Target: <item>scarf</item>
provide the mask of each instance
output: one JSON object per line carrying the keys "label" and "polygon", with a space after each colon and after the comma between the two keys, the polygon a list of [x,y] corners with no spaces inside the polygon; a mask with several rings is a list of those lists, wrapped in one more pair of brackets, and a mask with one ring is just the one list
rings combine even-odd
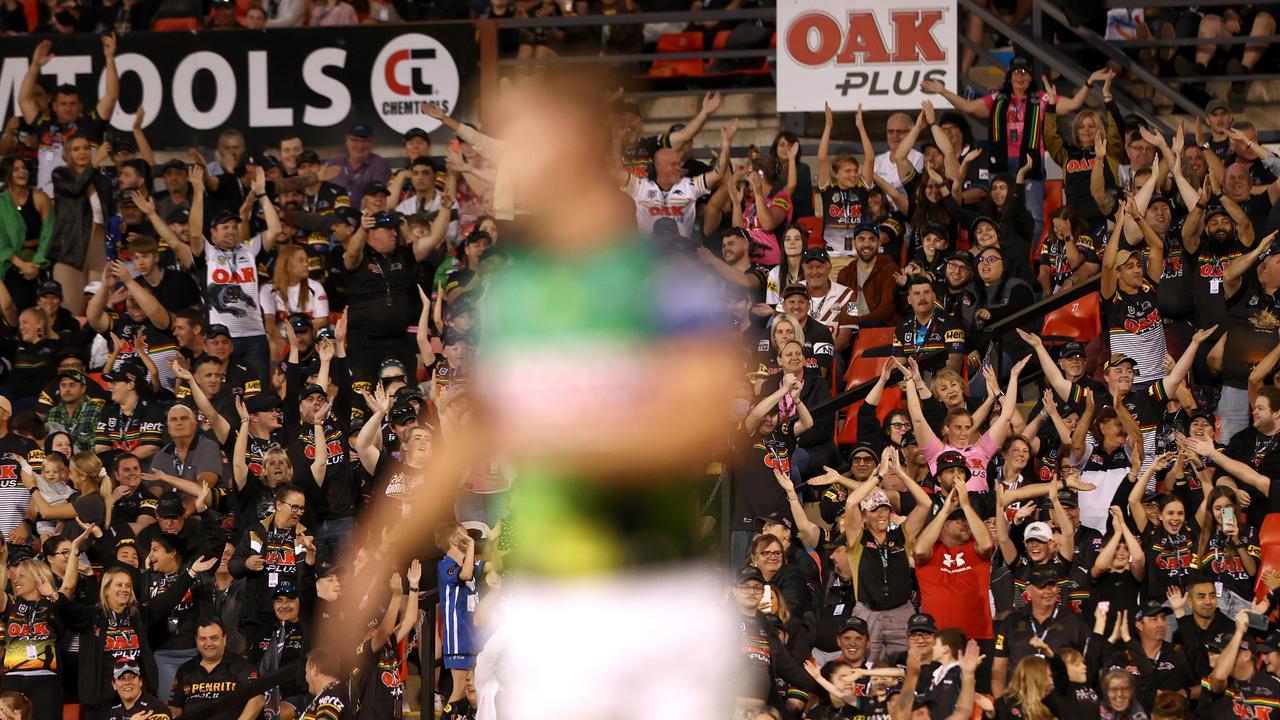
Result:
{"label": "scarf", "polygon": [[[1030,93],[1024,100],[1026,109],[1019,157],[1024,158],[1029,154],[1033,156],[1033,164],[1028,179],[1040,179],[1044,178],[1043,153],[1039,150],[1043,134],[1043,110],[1038,96]],[[997,95],[993,104],[990,117],[990,139],[993,150],[987,153],[992,174],[1009,172],[1007,154],[1008,120],[1012,99],[1009,95],[1002,93]]]}

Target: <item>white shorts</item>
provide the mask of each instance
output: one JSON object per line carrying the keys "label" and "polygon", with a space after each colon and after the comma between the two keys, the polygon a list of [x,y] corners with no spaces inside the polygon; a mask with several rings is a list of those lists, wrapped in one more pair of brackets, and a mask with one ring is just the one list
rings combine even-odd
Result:
{"label": "white shorts", "polygon": [[711,571],[686,569],[562,581],[514,579],[502,587],[505,601],[493,635],[501,640],[492,670],[500,687],[498,714],[505,720],[556,720],[726,718],[732,710],[736,693],[731,683],[740,653],[739,630],[725,597],[723,580]]}

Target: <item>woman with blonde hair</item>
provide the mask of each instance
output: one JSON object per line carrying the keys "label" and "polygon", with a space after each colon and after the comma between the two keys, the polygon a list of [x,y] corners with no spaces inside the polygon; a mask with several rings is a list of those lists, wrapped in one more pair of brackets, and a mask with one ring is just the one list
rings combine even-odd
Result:
{"label": "woman with blonde hair", "polygon": [[1023,720],[1051,720],[1054,716],[1043,701],[1051,690],[1051,680],[1048,661],[1037,655],[1024,657],[1018,664],[1004,694],[995,700],[993,713],[988,714],[998,718],[1010,718],[1017,717]]}
{"label": "woman with blonde hair", "polygon": [[803,348],[805,341],[804,333],[802,324],[794,318],[786,314],[779,314],[773,318],[769,325],[769,342],[767,347],[757,347],[757,358],[758,366],[771,374],[779,372],[778,354],[783,346],[792,341],[799,342]]}
{"label": "woman with blonde hair", "polygon": [[50,362],[62,347],[62,341],[53,329],[50,319],[43,309],[29,306],[18,315],[17,338],[8,355],[13,364],[8,384],[14,394],[15,408],[20,410],[34,405],[36,396],[52,379],[56,365]]}
{"label": "woman with blonde hair", "polygon": [[264,284],[259,291],[259,300],[262,310],[269,340],[273,347],[273,358],[280,358],[283,353],[282,339],[287,336],[283,323],[289,322],[290,314],[299,313],[309,316],[316,330],[329,324],[329,303],[326,292],[321,284],[310,278],[309,259],[305,250],[297,245],[287,244],[278,246],[271,282]]}
{"label": "woman with blonde hair", "polygon": [[[78,494],[72,496],[68,503],[55,505],[48,502],[41,493],[32,493],[31,502],[41,519],[53,521],[63,521],[63,536],[74,537],[80,532],[77,523],[107,528],[111,526],[113,504],[112,483],[99,457],[91,451],[76,453],[71,459],[69,468],[72,484]],[[29,464],[19,457],[22,468],[22,483],[29,489],[36,488],[36,477]]]}
{"label": "woman with blonde hair", "polygon": [[[63,687],[59,675],[62,671],[59,648],[61,638],[67,633],[84,627],[90,609],[74,604],[70,599],[78,580],[78,566],[70,562],[59,587],[49,566],[43,560],[28,558],[7,569],[0,569],[0,588],[4,585],[6,573],[11,583],[11,593],[0,594],[0,620],[7,629],[0,692],[19,691],[32,701],[34,720],[56,720],[62,716]],[[78,555],[80,545],[90,534],[87,529],[74,540],[70,551]]]}

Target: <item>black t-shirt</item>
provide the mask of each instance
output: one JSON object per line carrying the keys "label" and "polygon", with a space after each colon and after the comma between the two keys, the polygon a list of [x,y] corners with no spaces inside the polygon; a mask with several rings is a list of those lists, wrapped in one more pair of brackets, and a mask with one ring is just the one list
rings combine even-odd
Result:
{"label": "black t-shirt", "polygon": [[[153,286],[144,278],[139,278],[143,285],[148,288],[160,303],[171,312],[203,304],[203,296],[193,277],[188,272],[172,271],[165,271],[158,284]],[[149,331],[147,336],[150,341],[151,335]]]}
{"label": "black t-shirt", "polygon": [[1164,267],[1157,290],[1158,308],[1162,318],[1169,320],[1187,319],[1195,311],[1193,294],[1190,285],[1195,267],[1188,268],[1188,261],[1182,246],[1180,224],[1174,224],[1165,234],[1164,240],[1165,250]]}
{"label": "black t-shirt", "polygon": [[1249,375],[1258,362],[1275,346],[1276,338],[1273,318],[1280,317],[1280,293],[1268,294],[1259,282],[1253,268],[1245,272],[1241,288],[1227,300],[1226,328],[1227,332],[1222,361],[1221,377],[1224,385],[1239,388],[1246,388]]}
{"label": "black t-shirt", "polygon": [[133,716],[144,711],[150,714],[147,720],[173,720],[168,706],[153,696],[143,693],[132,707],[126,709],[121,702],[112,708],[108,720],[131,720]]}
{"label": "black t-shirt", "polygon": [[300,716],[300,720],[351,720],[355,715],[355,707],[346,683],[339,681],[324,688],[311,702]]}
{"label": "black t-shirt", "polygon": [[287,445],[287,450],[294,472],[294,481],[304,492],[307,498],[307,505],[303,523],[318,527],[320,521],[354,516],[355,510],[356,494],[353,482],[347,436],[336,424],[326,421],[325,428],[328,455],[323,486],[317,485],[311,471],[311,464],[314,457],[314,425],[301,425],[290,435]]}
{"label": "black t-shirt", "polygon": [[789,512],[784,491],[780,487],[774,475],[775,468],[789,474],[792,454],[798,442],[794,433],[795,416],[780,421],[772,434],[763,437],[752,435],[742,437],[734,471],[735,482],[733,528],[737,530],[750,530],[754,528],[757,518],[779,511]]}
{"label": "black t-shirt", "polygon": [[868,194],[865,188],[858,186],[844,190],[833,183],[821,191],[821,205],[823,221],[823,235],[828,251],[852,253],[854,229],[863,220]]}
{"label": "black t-shirt", "polygon": [[245,660],[235,655],[225,654],[221,662],[211,670],[205,669],[199,656],[193,658],[179,667],[176,673],[169,705],[182,710],[185,715],[217,704],[258,677],[255,669]]}
{"label": "black t-shirt", "polygon": [[1196,568],[1196,545],[1195,534],[1185,525],[1176,533],[1170,533],[1158,522],[1148,526],[1141,539],[1146,558],[1146,582],[1145,596],[1147,600],[1164,600],[1167,596],[1167,586],[1183,587]]}
{"label": "black t-shirt", "polygon": [[406,520],[411,516],[412,505],[409,501],[414,495],[416,489],[424,485],[428,480],[425,468],[411,466],[394,457],[391,452],[384,450],[381,454],[375,472],[377,494],[375,502],[384,502],[393,503],[401,508],[399,516]]}
{"label": "black t-shirt", "polygon": [[893,343],[893,354],[897,357],[909,357],[931,353],[935,353],[926,360],[919,360],[922,371],[936,371],[945,366],[951,353],[965,353],[965,333],[962,327],[949,317],[935,310],[929,321],[922,324],[912,315],[897,326]]}
{"label": "black t-shirt", "polygon": [[99,117],[95,108],[68,124],[61,124],[52,112],[47,110],[36,118],[31,127],[33,133],[36,137],[39,149],[56,151],[60,154],[63,146],[73,138],[84,137],[95,147],[101,143],[108,123]]}
{"label": "black t-shirt", "polygon": [[1216,323],[1224,323],[1227,315],[1227,301],[1223,278],[1226,266],[1242,254],[1245,250],[1233,232],[1226,241],[1219,241],[1210,237],[1206,233],[1201,235],[1201,241],[1192,263],[1193,269],[1191,287],[1195,303],[1195,321],[1198,327],[1208,327]]}
{"label": "black t-shirt", "polygon": [[[192,583],[166,618],[158,619],[151,629],[149,636],[154,650],[189,650],[195,647],[196,625],[200,608],[199,587]],[[148,571],[143,577],[148,598],[155,598],[184,580],[187,574],[186,570],[181,569],[168,575]],[[139,548],[140,555],[147,552],[148,548]]]}
{"label": "black t-shirt", "polygon": [[1157,691],[1188,691],[1198,683],[1187,657],[1171,643],[1164,642],[1155,658],[1149,658],[1143,650],[1140,641],[1135,638],[1123,646],[1119,654],[1113,659],[1112,663],[1133,674],[1138,684],[1138,698],[1144,707],[1153,707]]}
{"label": "black t-shirt", "polygon": [[149,516],[154,518],[158,500],[153,496],[144,490],[141,484],[124,496],[117,498],[113,504],[112,517],[112,525],[119,532],[126,535],[132,534],[127,525],[137,522],[140,517]]}
{"label": "black t-shirt", "polygon": [[417,297],[415,277],[416,262],[412,247],[403,244],[385,256],[366,246],[358,267],[346,274],[346,300],[353,343],[361,338],[402,336],[408,327],[416,322],[420,309]]}
{"label": "black t-shirt", "polygon": [[995,643],[995,657],[1007,658],[1009,668],[1016,668],[1021,659],[1037,653],[1029,642],[1033,636],[1042,638],[1056,654],[1062,647],[1071,647],[1083,652],[1086,641],[1090,634],[1084,622],[1074,612],[1059,607],[1043,622],[1036,621],[1028,607],[1014,611],[1002,621],[998,622]]}
{"label": "black t-shirt", "polygon": [[901,527],[890,528],[883,542],[878,542],[865,526],[858,541],[861,550],[857,565],[858,601],[873,610],[888,610],[900,607],[910,599],[913,575],[909,562],[904,531]]}
{"label": "black t-shirt", "polygon": [[358,717],[364,720],[391,720],[402,717],[404,690],[401,674],[403,663],[394,635],[380,648],[374,649],[370,640],[365,640],[360,649],[361,672],[365,673],[364,685]]}
{"label": "black t-shirt", "polygon": [[[1267,436],[1251,426],[1238,432],[1230,439],[1224,454],[1233,459],[1248,465],[1261,474],[1271,478],[1280,478],[1280,434]],[[1273,491],[1266,497],[1245,482],[1241,487],[1249,493],[1254,507],[1265,508],[1267,513],[1280,512],[1280,497]]]}

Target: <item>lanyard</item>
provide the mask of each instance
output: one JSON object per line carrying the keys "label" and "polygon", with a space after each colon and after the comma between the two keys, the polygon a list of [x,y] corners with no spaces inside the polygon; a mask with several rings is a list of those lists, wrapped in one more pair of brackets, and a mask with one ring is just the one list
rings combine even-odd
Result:
{"label": "lanyard", "polygon": [[1032,633],[1041,640],[1045,640],[1058,613],[1058,609],[1056,606],[1053,612],[1046,622],[1043,631],[1039,629],[1038,624],[1034,616],[1029,614],[1029,622]]}

